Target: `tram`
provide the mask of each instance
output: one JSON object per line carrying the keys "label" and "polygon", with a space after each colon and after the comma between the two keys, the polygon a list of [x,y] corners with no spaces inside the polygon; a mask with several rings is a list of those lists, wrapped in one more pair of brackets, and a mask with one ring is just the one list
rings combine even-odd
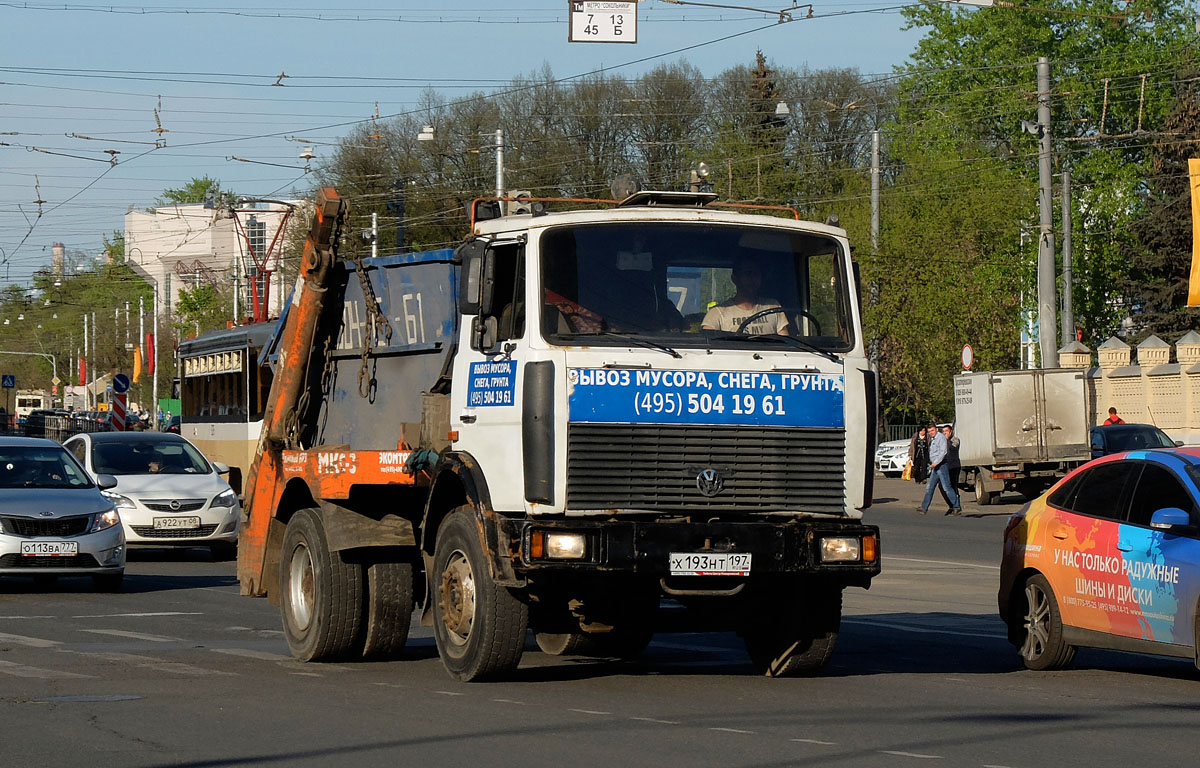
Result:
{"label": "tram", "polygon": [[271,387],[272,372],[264,359],[260,364],[260,354],[278,324],[273,321],[211,332],[180,343],[179,350],[181,417],[180,433],[198,447],[208,459],[230,465],[228,480],[234,491],[241,495],[243,480],[249,473],[263,422],[263,413]]}

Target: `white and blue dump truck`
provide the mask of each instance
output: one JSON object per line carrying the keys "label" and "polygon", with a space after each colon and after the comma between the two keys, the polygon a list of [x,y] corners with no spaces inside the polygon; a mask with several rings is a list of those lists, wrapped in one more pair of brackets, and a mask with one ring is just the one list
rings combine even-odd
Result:
{"label": "white and blue dump truck", "polygon": [[878,389],[862,337],[857,274],[844,230],[794,217],[722,207],[711,194],[640,192],[613,204],[553,212],[534,199],[476,201],[469,236],[459,248],[348,260],[337,248],[345,206],[332,189],[322,189],[296,289],[272,350],[278,359],[258,451],[248,484],[238,563],[242,592],[280,603],[285,634],[294,656],[307,660],[394,656],[402,652],[415,606],[434,631],[441,660],[453,678],[473,680],[514,674],[530,632],[545,653],[632,657],[646,648],[669,606],[670,626],[738,632],[757,670],[774,677],[818,672],[836,644],[845,587],[868,587],[880,568],[879,530],[860,521],[871,500]]}

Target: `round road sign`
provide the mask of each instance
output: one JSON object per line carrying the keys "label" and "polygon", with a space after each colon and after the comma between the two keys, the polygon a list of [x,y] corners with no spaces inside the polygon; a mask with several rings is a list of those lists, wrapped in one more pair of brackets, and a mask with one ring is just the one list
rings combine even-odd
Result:
{"label": "round road sign", "polygon": [[128,392],[130,385],[130,380],[128,376],[122,373],[117,373],[112,380],[112,387],[114,392],[121,394]]}
{"label": "round road sign", "polygon": [[970,370],[973,364],[974,358],[974,352],[972,346],[969,344],[965,344],[962,349],[961,356],[961,361],[963,370]]}

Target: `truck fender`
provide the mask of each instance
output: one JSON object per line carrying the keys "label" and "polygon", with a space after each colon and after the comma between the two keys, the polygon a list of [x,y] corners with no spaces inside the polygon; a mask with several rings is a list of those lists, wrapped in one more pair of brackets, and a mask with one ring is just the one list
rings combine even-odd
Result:
{"label": "truck fender", "polygon": [[470,454],[463,452],[450,452],[443,455],[432,471],[433,477],[421,525],[420,546],[426,573],[425,596],[421,621],[423,626],[430,626],[432,621],[431,608],[432,582],[436,577],[433,560],[438,529],[445,517],[458,508],[465,506],[472,508],[482,548],[489,561],[491,577],[497,585],[509,587],[523,587],[526,581],[516,574],[513,565],[515,552],[501,552],[500,537],[501,519],[492,508],[487,482],[477,462]]}
{"label": "truck fender", "polygon": [[413,547],[417,544],[412,522],[394,514],[388,514],[379,519],[371,518],[331,501],[320,500],[318,504],[330,552],[367,547]]}

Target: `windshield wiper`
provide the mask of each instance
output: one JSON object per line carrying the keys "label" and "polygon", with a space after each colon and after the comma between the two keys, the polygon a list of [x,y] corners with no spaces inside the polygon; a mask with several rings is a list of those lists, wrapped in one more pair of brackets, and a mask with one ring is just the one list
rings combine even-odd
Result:
{"label": "windshield wiper", "polygon": [[589,335],[598,335],[611,338],[615,338],[627,341],[639,346],[660,351],[677,359],[681,359],[682,355],[672,348],[664,344],[630,335],[611,331],[601,331],[596,334],[586,334]]}
{"label": "windshield wiper", "polygon": [[841,363],[841,359],[831,352],[820,348],[800,338],[775,334],[726,334],[712,337],[715,341],[745,341],[752,340],[757,342],[788,343],[805,350],[821,355],[834,362]]}

